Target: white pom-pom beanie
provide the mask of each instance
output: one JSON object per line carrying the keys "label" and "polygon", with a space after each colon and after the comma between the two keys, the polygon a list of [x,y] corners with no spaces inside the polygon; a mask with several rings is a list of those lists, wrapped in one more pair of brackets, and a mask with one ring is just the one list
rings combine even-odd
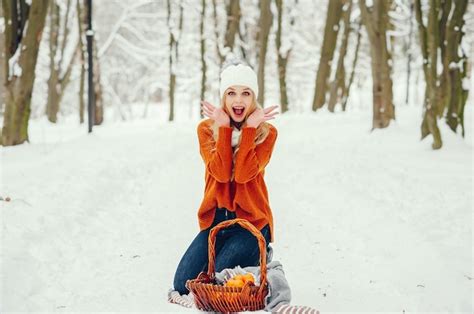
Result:
{"label": "white pom-pom beanie", "polygon": [[236,85],[245,86],[251,89],[254,93],[256,98],[258,98],[258,85],[257,76],[251,67],[241,64],[235,65],[230,65],[223,70],[220,77],[221,78],[220,85],[220,97],[223,98],[225,91],[230,87]]}

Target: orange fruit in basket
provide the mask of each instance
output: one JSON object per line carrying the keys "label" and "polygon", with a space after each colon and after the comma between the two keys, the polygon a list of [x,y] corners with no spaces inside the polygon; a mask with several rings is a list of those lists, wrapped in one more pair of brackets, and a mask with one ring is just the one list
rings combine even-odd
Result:
{"label": "orange fruit in basket", "polygon": [[247,283],[249,283],[251,285],[255,285],[255,279],[252,273],[247,273],[244,275],[242,274],[236,275],[230,279],[226,282],[225,286],[232,287],[242,287]]}
{"label": "orange fruit in basket", "polygon": [[241,279],[236,279],[232,278],[227,281],[225,285],[227,287],[238,287],[240,288],[244,286],[244,281],[240,280]]}
{"label": "orange fruit in basket", "polygon": [[247,274],[243,275],[244,279],[244,282],[249,282],[253,284],[255,284],[255,279],[252,273],[245,273]]}

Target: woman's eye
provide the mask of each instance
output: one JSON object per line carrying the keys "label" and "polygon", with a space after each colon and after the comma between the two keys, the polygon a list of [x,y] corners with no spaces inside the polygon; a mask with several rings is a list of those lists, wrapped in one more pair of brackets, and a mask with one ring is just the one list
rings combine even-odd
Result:
{"label": "woman's eye", "polygon": [[244,94],[242,95],[246,96],[250,96],[250,92],[246,91],[242,93]]}
{"label": "woman's eye", "polygon": [[234,96],[235,94],[235,92],[231,91],[229,92],[228,93],[229,96]]}

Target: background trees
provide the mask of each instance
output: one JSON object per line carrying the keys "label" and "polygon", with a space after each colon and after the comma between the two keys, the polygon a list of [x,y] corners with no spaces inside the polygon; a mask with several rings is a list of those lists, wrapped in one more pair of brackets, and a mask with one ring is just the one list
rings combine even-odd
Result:
{"label": "background trees", "polygon": [[[372,122],[367,125],[373,129],[388,127],[395,116],[395,108],[406,103],[424,108],[423,117],[420,121],[422,138],[433,135],[433,149],[442,147],[441,134],[438,121],[444,120],[451,130],[464,134],[464,110],[468,97],[474,25],[472,4],[465,0],[418,0],[413,3],[407,0],[379,1],[351,0],[312,1],[288,0],[202,0],[199,6],[188,0],[169,0],[162,2],[148,0],[94,1],[94,23],[96,32],[95,59],[95,90],[98,103],[95,123],[100,124],[104,117],[103,108],[109,107],[112,119],[132,119],[156,109],[166,113],[167,119],[200,116],[199,100],[205,98],[217,103],[219,71],[226,59],[239,58],[251,65],[258,74],[260,93],[259,102],[265,105],[280,103],[282,112],[308,112],[327,108],[330,112],[350,111],[354,108],[370,105],[373,113]],[[51,122],[60,121],[62,117],[73,113],[84,121],[86,54],[84,47],[84,0],[43,0],[40,14],[50,14],[42,23],[25,23],[32,11],[26,1],[2,0],[1,45],[3,55],[1,67],[4,90],[8,91],[0,105],[5,135],[20,124],[12,121],[23,121],[15,140],[4,141],[4,145],[19,144],[27,139],[28,107],[34,119],[45,114]],[[34,52],[12,50],[12,42],[36,37]],[[21,76],[12,75],[16,67],[29,75]]]}
{"label": "background trees", "polygon": [[464,108],[467,99],[468,89],[464,80],[467,74],[467,51],[460,45],[463,37],[464,18],[468,4],[468,0],[452,1],[431,1],[424,11],[421,0],[415,0],[416,17],[418,25],[420,46],[423,59],[423,70],[426,83],[423,120],[421,127],[422,139],[431,134],[433,138],[433,148],[438,150],[442,145],[441,134],[437,124],[438,119],[444,117],[451,130],[456,132],[458,125],[462,128],[460,133],[464,134]]}

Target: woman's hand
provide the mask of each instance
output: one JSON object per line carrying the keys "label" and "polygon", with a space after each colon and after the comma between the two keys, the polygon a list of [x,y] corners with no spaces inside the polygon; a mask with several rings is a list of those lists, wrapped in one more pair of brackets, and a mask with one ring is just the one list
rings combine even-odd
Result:
{"label": "woman's hand", "polygon": [[219,107],[217,108],[208,102],[206,101],[201,101],[202,108],[204,115],[215,121],[218,125],[219,127],[222,126],[230,126],[230,119],[223,109]]}
{"label": "woman's hand", "polygon": [[272,112],[279,107],[278,105],[274,105],[264,109],[256,109],[247,119],[247,127],[252,127],[256,128],[263,122],[273,119],[275,119],[275,115],[276,115],[280,112]]}

